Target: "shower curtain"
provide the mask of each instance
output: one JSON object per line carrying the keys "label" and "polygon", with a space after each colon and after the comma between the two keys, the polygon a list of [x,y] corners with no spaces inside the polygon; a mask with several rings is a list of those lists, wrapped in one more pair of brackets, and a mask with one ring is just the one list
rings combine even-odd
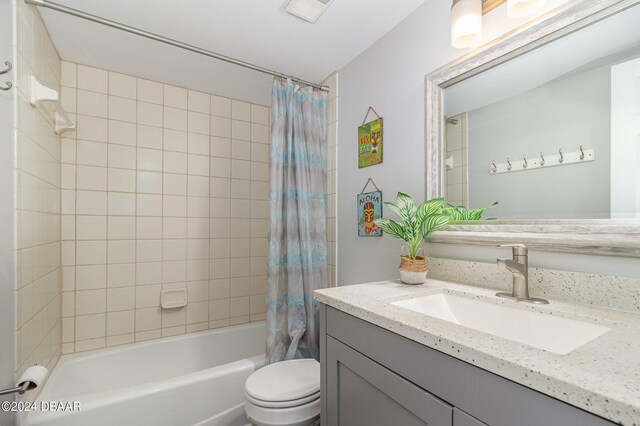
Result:
{"label": "shower curtain", "polygon": [[266,317],[267,331],[266,364],[297,358],[319,358],[319,309],[313,298],[313,290],[326,287],[327,279],[326,216],[327,134],[327,93],[310,87],[301,87],[289,80],[274,79],[272,93],[272,122],[269,178],[270,217]]}

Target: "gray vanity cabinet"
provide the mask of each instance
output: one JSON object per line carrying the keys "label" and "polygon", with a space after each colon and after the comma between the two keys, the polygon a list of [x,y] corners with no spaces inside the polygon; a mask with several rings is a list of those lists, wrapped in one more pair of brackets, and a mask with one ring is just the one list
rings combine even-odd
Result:
{"label": "gray vanity cabinet", "polygon": [[411,426],[416,425],[445,426],[610,426],[614,424],[604,419],[440,352],[321,303],[320,345],[321,349],[321,378],[322,426]]}
{"label": "gray vanity cabinet", "polygon": [[332,385],[336,385],[336,396],[328,400],[328,418],[333,420],[327,424],[346,425],[358,425],[451,426],[453,418],[453,407],[418,387],[412,383],[329,336],[327,340],[327,373],[329,377],[340,378]]}
{"label": "gray vanity cabinet", "polygon": [[453,410],[453,424],[456,426],[487,426],[486,424],[472,417],[466,413],[454,407]]}

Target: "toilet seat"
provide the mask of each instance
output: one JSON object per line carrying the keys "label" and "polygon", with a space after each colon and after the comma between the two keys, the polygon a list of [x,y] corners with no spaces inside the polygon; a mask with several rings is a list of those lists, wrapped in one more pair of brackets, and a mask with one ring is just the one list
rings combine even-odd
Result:
{"label": "toilet seat", "polygon": [[262,426],[306,426],[316,422],[320,414],[320,364],[314,359],[295,359],[268,365],[252,373],[245,383],[245,409],[248,417],[252,424]]}
{"label": "toilet seat", "polygon": [[258,406],[266,408],[289,408],[298,406],[306,404],[320,398],[320,392],[318,392],[302,398],[288,401],[279,401],[277,402],[260,400],[253,397],[246,393],[245,394],[246,400],[251,403]]}

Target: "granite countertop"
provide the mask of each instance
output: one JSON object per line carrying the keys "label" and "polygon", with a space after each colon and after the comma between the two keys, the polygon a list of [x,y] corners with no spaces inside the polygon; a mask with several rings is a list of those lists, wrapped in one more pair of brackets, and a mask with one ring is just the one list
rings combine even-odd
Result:
{"label": "granite countertop", "polygon": [[[316,290],[315,297],[318,301],[437,350],[622,425],[640,426],[640,315],[582,305],[552,301],[547,305],[532,305],[496,298],[493,290],[432,280],[427,280],[424,285],[412,286],[393,281],[387,281]],[[440,292],[446,292],[511,307],[598,324],[611,328],[609,332],[565,355],[559,355],[481,332],[393,305],[390,303]]]}

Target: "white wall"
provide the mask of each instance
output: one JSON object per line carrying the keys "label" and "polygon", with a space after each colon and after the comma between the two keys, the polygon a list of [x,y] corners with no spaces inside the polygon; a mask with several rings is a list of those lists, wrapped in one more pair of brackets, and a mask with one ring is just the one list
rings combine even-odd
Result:
{"label": "white wall", "polygon": [[[450,1],[429,1],[361,55],[339,71],[340,79],[338,174],[338,251],[340,258],[338,273],[338,284],[346,284],[392,278],[397,276],[399,241],[388,236],[378,239],[357,237],[355,197],[368,177],[372,177],[383,192],[385,200],[392,200],[398,191],[408,192],[418,200],[423,200],[425,174],[424,155],[424,75],[466,53],[450,46]],[[384,118],[384,164],[362,169],[357,168],[356,142],[357,128],[370,105]],[[485,42],[524,23],[524,20],[507,19],[504,5],[484,17]],[[587,258],[571,262],[571,269],[594,270],[609,263],[607,257],[598,263]],[[461,251],[461,258],[474,259],[486,249],[476,247]],[[626,265],[618,269],[621,273],[640,274],[633,269],[633,260],[619,261]],[[549,2],[546,11],[564,1]],[[563,256],[554,255],[553,259],[559,259]]]}
{"label": "white wall", "polygon": [[[0,343],[0,388],[12,387],[14,383],[15,342],[14,335],[14,288],[15,274],[13,200],[14,183],[13,179],[14,157],[14,144],[9,142],[14,140],[14,91],[0,91],[0,139],[6,143],[0,143],[0,196],[2,200],[0,204]],[[13,29],[14,31],[14,5],[12,1],[1,1],[0,6],[0,69],[4,69],[4,61],[15,63]],[[13,413],[5,411],[0,411],[0,424],[9,426],[13,424]],[[0,76],[0,85],[4,86],[6,81],[13,81],[14,72]],[[14,399],[12,395],[0,397],[2,401]]]}

